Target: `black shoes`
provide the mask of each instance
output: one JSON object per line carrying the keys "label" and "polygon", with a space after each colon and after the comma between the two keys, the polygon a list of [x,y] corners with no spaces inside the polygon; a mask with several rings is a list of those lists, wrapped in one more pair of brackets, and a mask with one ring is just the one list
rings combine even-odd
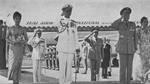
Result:
{"label": "black shoes", "polygon": [[103,79],[107,79],[107,74],[102,74]]}
{"label": "black shoes", "polygon": [[79,73],[79,70],[76,70],[75,73]]}
{"label": "black shoes", "polygon": [[112,72],[108,72],[108,76],[112,76],[111,73]]}
{"label": "black shoes", "polygon": [[82,74],[87,74],[87,71],[83,71],[85,72],[82,72]]}
{"label": "black shoes", "polygon": [[103,78],[106,79],[107,79],[107,75],[104,75]]}

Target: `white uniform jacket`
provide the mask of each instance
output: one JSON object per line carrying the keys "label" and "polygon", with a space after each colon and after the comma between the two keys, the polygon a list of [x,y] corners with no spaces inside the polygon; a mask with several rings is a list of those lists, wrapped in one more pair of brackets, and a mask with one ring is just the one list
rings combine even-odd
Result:
{"label": "white uniform jacket", "polygon": [[62,17],[58,23],[57,28],[58,26],[58,37],[59,35],[58,42],[56,47],[58,51],[58,52],[69,53],[75,53],[75,51],[78,47],[79,49],[78,38],[77,31],[77,27],[75,21],[72,20],[64,17]]}
{"label": "white uniform jacket", "polygon": [[45,40],[42,38],[35,37],[31,39],[28,41],[28,45],[29,44],[33,47],[32,58],[33,59],[41,59],[45,54],[46,48],[45,44]]}

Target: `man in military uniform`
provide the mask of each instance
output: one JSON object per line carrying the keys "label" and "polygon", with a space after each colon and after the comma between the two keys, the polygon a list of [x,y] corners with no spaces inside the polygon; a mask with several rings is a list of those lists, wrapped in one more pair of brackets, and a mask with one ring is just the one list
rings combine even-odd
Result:
{"label": "man in military uniform", "polygon": [[99,38],[98,37],[98,29],[94,28],[92,31],[93,34],[89,36],[84,40],[87,41],[89,44],[90,45],[88,58],[89,58],[91,64],[90,69],[91,67],[91,81],[95,81],[100,79],[99,78],[100,74],[99,76],[99,71],[101,60],[103,55],[102,51],[103,53],[103,40]]}
{"label": "man in military uniform", "polygon": [[72,11],[72,6],[68,4],[66,5],[62,8],[62,18],[59,20],[57,28],[58,28],[58,40],[56,48],[58,52],[59,61],[60,67],[59,65],[60,69],[59,68],[60,73],[59,76],[60,74],[59,84],[71,84],[72,80],[72,63],[74,55],[76,52],[76,48],[77,50],[79,46],[78,44],[78,40],[77,29],[76,22],[70,19],[70,18]]}
{"label": "man in military uniform", "polygon": [[81,49],[81,54],[83,62],[83,70],[82,74],[86,74],[88,69],[87,59],[88,55],[88,46],[87,42],[84,41],[81,46],[82,46]]}
{"label": "man in military uniform", "polygon": [[114,22],[112,23],[112,27],[116,29],[117,31],[118,29],[119,35],[119,40],[117,46],[117,52],[119,53],[120,59],[120,84],[130,84],[130,81],[132,73],[132,66],[133,58],[134,54],[137,49],[137,45],[136,41],[137,43],[136,39],[137,41],[136,32],[136,26],[134,22],[129,21],[130,16],[131,12],[131,9],[128,7],[123,8],[120,12],[121,18],[120,18]]}

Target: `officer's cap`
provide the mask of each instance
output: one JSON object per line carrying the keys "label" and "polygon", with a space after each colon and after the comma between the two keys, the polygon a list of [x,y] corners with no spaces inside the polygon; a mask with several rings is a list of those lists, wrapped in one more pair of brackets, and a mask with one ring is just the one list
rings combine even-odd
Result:
{"label": "officer's cap", "polygon": [[43,32],[39,29],[35,30],[36,33],[41,33]]}
{"label": "officer's cap", "polygon": [[73,7],[71,6],[73,5],[67,4],[66,5],[62,7],[62,11],[70,10],[71,11]]}
{"label": "officer's cap", "polygon": [[92,32],[94,31],[98,32],[100,30],[98,28],[94,28],[90,31]]}
{"label": "officer's cap", "polygon": [[120,15],[122,15],[124,11],[128,11],[129,15],[132,11],[131,9],[132,8],[127,7],[123,8],[120,12]]}

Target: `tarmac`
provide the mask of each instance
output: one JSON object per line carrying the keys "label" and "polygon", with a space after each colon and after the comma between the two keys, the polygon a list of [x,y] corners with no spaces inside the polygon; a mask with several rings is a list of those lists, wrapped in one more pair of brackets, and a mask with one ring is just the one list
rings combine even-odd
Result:
{"label": "tarmac", "polygon": [[[78,72],[77,74],[73,72],[76,70],[73,68],[72,69],[72,77],[73,83],[71,84],[119,84],[119,68],[112,68],[112,76],[107,79],[102,79],[104,78],[100,77],[99,81],[91,82],[90,79],[90,70],[89,68],[87,74],[81,74],[80,71],[81,73],[82,71],[82,67],[80,70],[79,74]],[[38,84],[59,84],[58,80],[59,76],[59,71],[46,69],[47,68],[42,68],[42,75],[41,79],[42,78],[40,83],[35,83]],[[32,67],[23,67],[22,70],[21,79],[20,84],[33,84],[32,73]],[[0,84],[12,84],[12,81],[8,81],[7,76],[7,70],[0,70]],[[132,80],[132,84],[140,84],[139,82],[133,81]],[[76,81],[75,79],[76,76]]]}
{"label": "tarmac", "polygon": [[[73,80],[72,84],[119,84],[119,67],[113,67],[112,70],[112,76],[107,78],[108,79],[103,79],[101,76],[101,68],[100,71],[100,78],[97,82],[96,80],[95,82],[90,80],[91,75],[90,68],[88,68],[87,74],[81,74],[81,73],[83,70],[83,68],[80,68],[79,73],[75,74],[77,73],[73,73],[75,72],[75,68],[72,68],[72,80]],[[47,69],[46,70],[45,65],[44,63],[46,62],[42,62],[43,65],[42,70],[41,83],[37,83],[40,84],[59,84],[59,71]],[[32,63],[31,59],[24,59],[22,69],[20,84],[33,84],[32,71]],[[6,69],[2,70],[0,70],[0,84],[12,84],[12,81],[8,80],[7,78],[7,74],[8,70]],[[132,81],[131,80],[132,84],[141,84],[137,81]]]}

